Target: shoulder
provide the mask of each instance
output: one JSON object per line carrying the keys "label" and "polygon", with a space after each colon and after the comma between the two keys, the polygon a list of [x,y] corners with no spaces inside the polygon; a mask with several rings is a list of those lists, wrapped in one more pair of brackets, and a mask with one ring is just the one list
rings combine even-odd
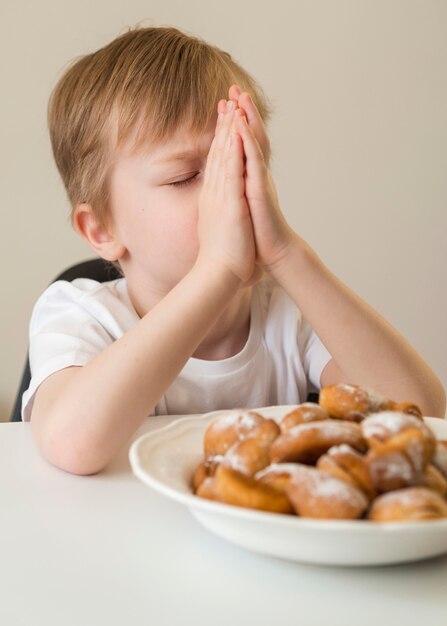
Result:
{"label": "shoulder", "polygon": [[78,278],[72,281],[58,280],[45,289],[35,304],[31,320],[31,330],[51,320],[65,317],[82,319],[89,318],[104,319],[110,316],[116,316],[121,317],[127,313],[133,317],[136,315],[129,298],[125,279],[121,278],[103,283],[90,279]]}
{"label": "shoulder", "polygon": [[102,297],[110,295],[117,297],[120,291],[119,285],[126,279],[122,278],[102,283],[88,278],[77,278],[72,281],[60,280],[55,281],[44,290],[38,301],[66,299],[71,300],[77,300],[85,298],[101,299]]}

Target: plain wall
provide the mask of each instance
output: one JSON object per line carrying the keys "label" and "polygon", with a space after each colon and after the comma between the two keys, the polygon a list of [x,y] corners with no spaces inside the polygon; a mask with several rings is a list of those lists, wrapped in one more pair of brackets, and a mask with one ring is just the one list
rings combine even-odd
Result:
{"label": "plain wall", "polygon": [[447,3],[442,0],[277,1],[270,3],[197,0],[130,0],[26,1],[0,0],[0,65],[2,80],[0,107],[1,260],[3,283],[1,308],[0,419],[8,419],[26,353],[29,318],[36,298],[56,274],[68,265],[93,255],[69,226],[69,204],[52,156],[46,124],[46,110],[49,93],[70,60],[95,50],[134,25],[172,25],[203,37],[227,50],[260,81],[276,110],[270,128],[273,155],[272,170],[278,189],[282,210],[295,229],[306,238],[333,272],[371,304],[408,338],[447,386],[446,314],[447,220]]}

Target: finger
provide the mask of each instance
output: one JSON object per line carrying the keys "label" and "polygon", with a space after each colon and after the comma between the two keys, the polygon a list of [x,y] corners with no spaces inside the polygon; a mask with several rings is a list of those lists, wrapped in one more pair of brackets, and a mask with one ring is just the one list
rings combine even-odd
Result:
{"label": "finger", "polygon": [[228,199],[229,204],[232,208],[239,209],[241,197],[242,199],[245,191],[243,153],[242,140],[238,132],[233,128],[230,134],[230,142],[226,160],[225,179],[225,194]]}
{"label": "finger", "polygon": [[249,127],[245,117],[239,113],[238,114],[235,121],[235,127],[240,134],[243,142],[243,147],[246,157],[246,164],[247,176],[252,177],[260,181],[264,179],[267,167],[263,152],[251,128]]}
{"label": "finger", "polygon": [[252,98],[248,92],[242,92],[239,97],[238,102],[240,108],[244,110],[247,120],[249,126],[253,131],[260,145],[263,150],[265,159],[268,163],[270,151],[269,141],[264,122]]}
{"label": "finger", "polygon": [[217,117],[215,131],[215,135],[216,135],[220,127],[221,127],[224,115],[223,115],[227,110],[227,101],[224,99],[218,100],[217,109],[218,114]]}
{"label": "finger", "polygon": [[[217,193],[224,194],[225,192],[227,173],[227,165],[228,161],[232,156],[234,151],[233,142],[236,141],[233,136],[233,133],[237,132],[235,126],[235,122],[236,110],[227,111],[226,115],[231,119],[230,127],[224,141],[221,151],[221,158],[219,163],[216,163],[214,183]],[[244,154],[241,140],[239,137],[240,151],[239,157],[242,162],[242,175],[244,171]]]}
{"label": "finger", "polygon": [[246,110],[248,116],[247,119],[249,125],[252,123],[258,124],[263,123],[262,119],[258,110],[251,96],[248,92],[242,92],[239,96],[238,101],[239,105]]}
{"label": "finger", "polygon": [[234,108],[237,109],[238,107],[238,98],[240,94],[240,90],[238,86],[236,85],[232,85],[229,89],[229,100],[233,102],[234,104]]}
{"label": "finger", "polygon": [[220,113],[224,113],[226,110],[226,102],[228,102],[224,99],[220,99],[218,105],[218,112]]}
{"label": "finger", "polygon": [[237,84],[234,84],[230,86],[229,91],[229,98],[237,103],[241,94],[241,90]]}
{"label": "finger", "polygon": [[219,170],[223,161],[224,155],[227,150],[227,144],[229,140],[229,134],[234,118],[234,110],[230,110],[226,109],[224,113],[219,113],[220,118],[217,129],[210,148],[207,159],[207,163],[205,171],[205,182],[215,183],[219,175]]}
{"label": "finger", "polygon": [[[226,169],[228,160],[232,151],[232,146],[234,139],[231,135],[236,131],[234,123],[235,123],[235,112],[232,108],[229,112],[227,108],[226,115],[229,121],[229,126],[226,134],[222,138],[222,143],[220,156],[221,156],[219,163],[216,164],[215,173],[216,178],[215,180],[215,184],[220,193],[224,193],[225,189]],[[243,150],[241,150],[241,151],[243,155]]]}

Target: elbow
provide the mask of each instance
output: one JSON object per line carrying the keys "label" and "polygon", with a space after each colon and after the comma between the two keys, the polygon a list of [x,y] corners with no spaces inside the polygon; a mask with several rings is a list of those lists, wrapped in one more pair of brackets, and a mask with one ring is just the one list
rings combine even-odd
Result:
{"label": "elbow", "polygon": [[86,462],[78,458],[73,458],[71,454],[59,456],[54,459],[49,455],[45,455],[46,460],[59,469],[74,475],[83,476],[91,476],[100,473],[106,466],[102,464],[92,463]]}
{"label": "elbow", "polygon": [[74,475],[83,476],[91,476],[99,473],[105,469],[107,462],[98,462],[98,459],[93,458],[89,450],[79,449],[71,443],[67,445],[61,444],[53,446],[47,446],[41,449],[42,454],[48,462],[59,469]]}
{"label": "elbow", "polygon": [[104,451],[101,455],[98,451],[98,446],[94,445],[84,437],[70,437],[65,433],[43,432],[37,428],[33,428],[33,419],[31,421],[33,436],[38,449],[45,460],[57,468],[74,475],[85,476],[89,476],[97,474],[105,468],[109,460],[104,458]]}

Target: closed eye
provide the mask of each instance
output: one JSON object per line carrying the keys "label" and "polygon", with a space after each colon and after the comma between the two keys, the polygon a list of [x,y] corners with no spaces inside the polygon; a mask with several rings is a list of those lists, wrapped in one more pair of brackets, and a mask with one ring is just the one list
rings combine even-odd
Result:
{"label": "closed eye", "polygon": [[170,186],[179,187],[191,184],[197,177],[199,173],[198,171],[197,173],[190,177],[186,179],[170,183],[167,184]]}

